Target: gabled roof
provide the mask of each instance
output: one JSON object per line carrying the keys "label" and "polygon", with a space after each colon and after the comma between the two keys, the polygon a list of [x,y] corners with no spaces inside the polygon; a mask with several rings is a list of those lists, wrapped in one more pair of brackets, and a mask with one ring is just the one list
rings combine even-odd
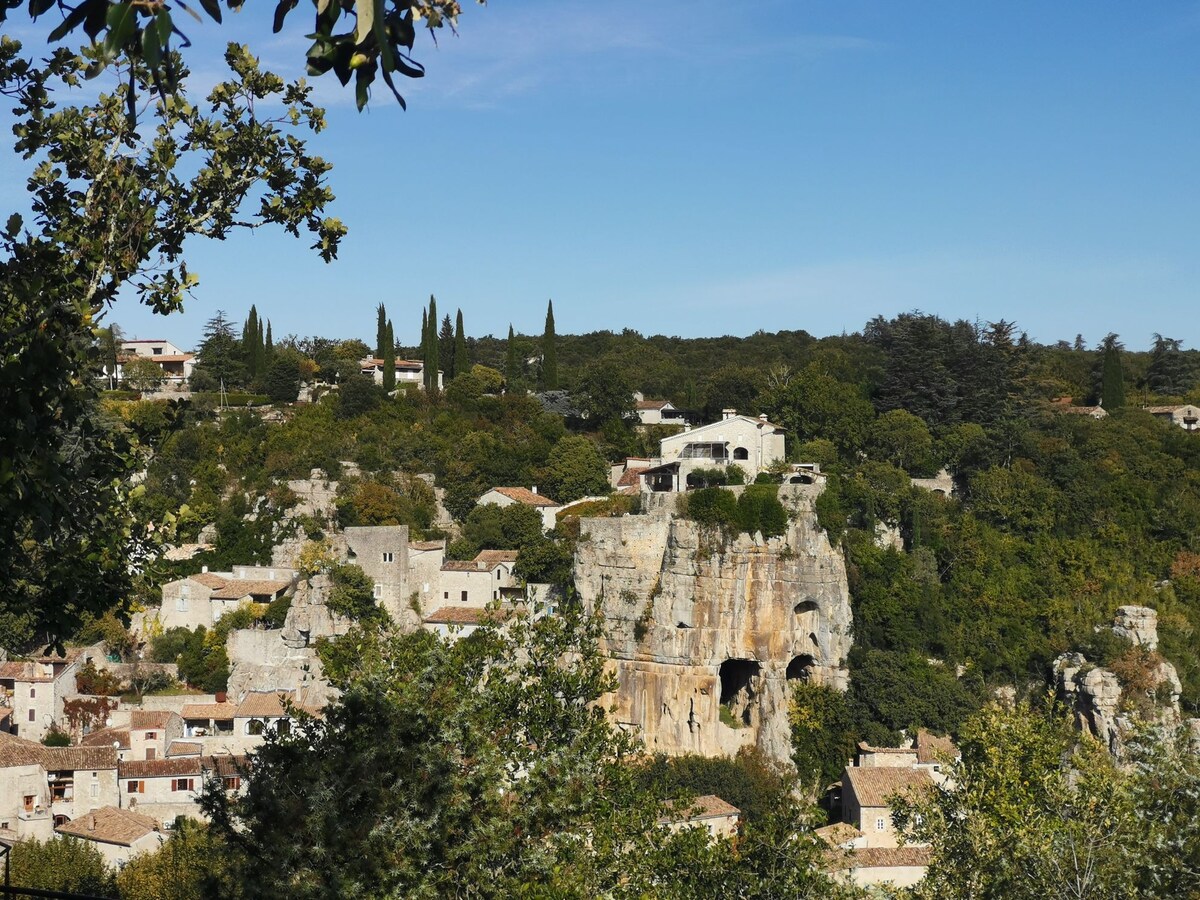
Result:
{"label": "gabled roof", "polygon": [[131,745],[129,728],[108,727],[91,732],[83,737],[80,742],[82,746],[100,746],[111,747],[115,744],[119,745],[119,749],[129,749]]}
{"label": "gabled roof", "polygon": [[950,738],[937,736],[924,729],[920,729],[917,734],[916,743],[918,762],[924,764],[950,762],[959,758],[960,754],[959,749]]}
{"label": "gabled roof", "polygon": [[445,606],[438,609],[424,619],[426,624],[475,625],[491,622],[502,621],[512,614],[512,608],[502,607],[498,609],[490,608]]}
{"label": "gabled roof", "polygon": [[176,740],[172,742],[166,754],[169,758],[193,756],[201,756],[203,748],[201,743]]}
{"label": "gabled roof", "polygon": [[445,540],[438,540],[436,541],[410,541],[408,545],[410,550],[423,551],[434,551],[444,549],[446,545]]}
{"label": "gabled roof", "polygon": [[473,560],[476,562],[483,562],[491,566],[501,563],[513,563],[517,560],[518,554],[518,550],[498,550],[486,549],[480,551]]}
{"label": "gabled roof", "polygon": [[131,847],[138,840],[158,831],[158,823],[150,817],[128,810],[110,806],[106,806],[92,811],[74,820],[59,826],[54,830],[58,833],[78,838]]}
{"label": "gabled roof", "polygon": [[135,730],[158,729],[165,729],[170,723],[173,717],[178,718],[177,714],[169,710],[132,710],[130,720],[130,729]]}
{"label": "gabled roof", "polygon": [[514,501],[527,505],[539,507],[558,507],[559,503],[543,495],[535,493],[525,487],[494,487],[488,493],[494,491]]}
{"label": "gabled roof", "polygon": [[118,775],[120,779],[138,779],[160,777],[198,776],[210,771],[221,776],[238,773],[238,767],[245,764],[245,756],[218,755],[216,756],[184,756],[161,758],[150,760],[130,760],[121,762],[118,767]]}
{"label": "gabled roof", "polygon": [[291,700],[290,692],[277,691],[273,692],[249,692],[238,706],[234,715],[238,718],[257,717],[278,717],[286,715],[282,698],[286,697]]}
{"label": "gabled roof", "polygon": [[112,769],[117,767],[117,751],[111,746],[84,746],[57,748],[50,747],[9,734],[0,733],[0,768],[30,765],[39,765],[48,771],[76,771],[90,769]]}
{"label": "gabled roof", "polygon": [[184,704],[181,714],[184,719],[191,720],[198,719],[224,721],[233,719],[237,709],[237,705],[232,703],[220,703]]}
{"label": "gabled roof", "polygon": [[[395,367],[398,369],[421,369],[424,365],[422,361],[411,360],[395,359]],[[360,361],[360,366],[364,368],[374,367],[375,368],[382,368],[384,364],[383,359],[371,357]]]}
{"label": "gabled roof", "polygon": [[441,571],[450,572],[490,572],[491,568],[486,565],[481,565],[473,560],[449,560],[444,562],[441,567]]}
{"label": "gabled roof", "polygon": [[292,582],[276,580],[250,580],[230,579],[224,585],[215,589],[211,595],[211,599],[228,600],[240,599],[247,596],[260,595],[272,595],[289,587]]}
{"label": "gabled roof", "polygon": [[851,824],[839,822],[816,829],[814,833],[823,841],[831,847],[841,847],[864,836],[862,832]]}
{"label": "gabled roof", "polygon": [[696,435],[700,435],[713,430],[718,430],[723,427],[728,427],[731,421],[738,420],[776,432],[785,432],[783,428],[770,422],[764,418],[738,414],[726,419],[722,419],[715,422],[693,428],[663,439],[663,442],[677,442],[683,439],[684,443],[694,440]]}
{"label": "gabled roof", "polygon": [[835,870],[870,868],[918,867],[928,866],[932,856],[931,848],[916,846],[903,847],[866,847],[831,853],[828,858],[831,868]]}
{"label": "gabled roof", "polygon": [[669,401],[665,400],[658,400],[652,399],[650,400],[642,400],[636,402],[635,407],[638,410],[654,410],[663,408],[671,405]]}
{"label": "gabled roof", "polygon": [[934,783],[928,770],[921,768],[885,767],[849,767],[844,771],[843,780],[846,789],[852,790],[861,807],[885,807],[890,805],[890,798],[894,795],[931,787]]}
{"label": "gabled roof", "polygon": [[218,589],[224,586],[228,579],[216,573],[210,572],[203,572],[187,576],[192,580],[197,582],[211,589]]}
{"label": "gabled roof", "polygon": [[693,821],[711,818],[720,818],[740,815],[741,811],[718,796],[714,795],[702,795],[689,802],[685,801],[666,801],[661,805],[666,813],[657,820],[661,824],[682,821]]}

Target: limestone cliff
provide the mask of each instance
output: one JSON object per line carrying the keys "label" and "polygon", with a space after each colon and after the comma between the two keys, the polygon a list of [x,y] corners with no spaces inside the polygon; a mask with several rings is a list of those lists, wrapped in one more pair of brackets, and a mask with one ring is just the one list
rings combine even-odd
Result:
{"label": "limestone cliff", "polygon": [[744,534],[728,541],[690,521],[674,518],[660,503],[650,515],[582,520],[574,578],[585,608],[599,611],[605,620],[605,651],[611,656],[620,687],[608,701],[619,724],[639,731],[649,750],[675,753],[728,754],[754,744],[779,762],[790,762],[790,736],[787,718],[790,680],[807,679],[845,689],[844,661],[851,644],[851,609],[843,560],[816,523],[812,505],[818,491],[798,485],[783,490],[793,515],[786,535],[768,540]]}

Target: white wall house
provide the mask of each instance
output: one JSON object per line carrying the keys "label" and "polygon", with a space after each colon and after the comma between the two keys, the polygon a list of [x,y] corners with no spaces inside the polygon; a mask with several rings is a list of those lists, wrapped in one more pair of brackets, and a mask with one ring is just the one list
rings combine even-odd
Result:
{"label": "white wall house", "polygon": [[670,401],[658,399],[647,399],[639,392],[635,392],[633,396],[634,400],[634,408],[641,425],[672,425],[685,426],[689,423],[684,413],[673,405]]}
{"label": "white wall house", "polygon": [[439,605],[444,606],[474,607],[481,608],[490,603],[506,599],[524,599],[524,591],[513,577],[513,570],[518,554],[516,550],[483,550],[471,561],[452,560],[445,562],[441,568],[439,582],[441,590]]}
{"label": "white wall house", "polygon": [[62,719],[64,699],[76,693],[75,675],[85,655],[85,650],[71,649],[65,657],[44,657],[29,661],[10,661],[0,663],[0,706],[11,710],[9,732],[39,742],[50,729],[52,724]]}
{"label": "white wall house", "polygon": [[736,465],[743,469],[749,482],[758,474],[785,460],[785,430],[767,421],[765,416],[754,417],[737,414],[734,409],[725,409],[721,421],[683,431],[660,441],[660,458],[644,471],[644,483],[652,490],[681,490],[687,488],[687,474],[697,469]]}
{"label": "white wall house", "polygon": [[1158,418],[1180,427],[1189,432],[1195,432],[1200,431],[1200,408],[1193,405],[1188,404],[1180,406],[1163,406],[1147,407],[1146,411]]}
{"label": "white wall house", "polygon": [[159,365],[167,381],[171,383],[185,384],[190,378],[196,362],[196,355],[182,350],[168,340],[158,340],[131,340],[122,342],[117,367],[118,379],[123,379],[123,364],[135,356],[151,359]]}
{"label": "white wall house", "polygon": [[252,602],[267,603],[293,590],[298,575],[294,569],[279,567],[236,566],[232,572],[201,572],[163,585],[161,607],[148,609],[143,617],[146,623],[156,619],[159,627],[165,630],[176,627],[182,627],[192,630],[200,624],[209,629],[224,615],[237,609],[243,604]]}
{"label": "white wall house", "polygon": [[[415,385],[420,389],[424,389],[424,362],[417,360],[405,360],[397,359],[395,362],[396,386]],[[376,384],[383,385],[384,360],[370,357],[360,361],[361,370],[362,374],[372,377]],[[439,390],[443,387],[443,371],[439,369],[437,373],[437,386]]]}
{"label": "white wall house", "polygon": [[555,527],[557,512],[563,507],[558,502],[538,493],[538,488],[535,486],[531,488],[517,487],[494,487],[478,498],[477,505],[493,504],[503,507],[518,504],[529,506],[538,510],[542,517],[544,530],[549,531]]}

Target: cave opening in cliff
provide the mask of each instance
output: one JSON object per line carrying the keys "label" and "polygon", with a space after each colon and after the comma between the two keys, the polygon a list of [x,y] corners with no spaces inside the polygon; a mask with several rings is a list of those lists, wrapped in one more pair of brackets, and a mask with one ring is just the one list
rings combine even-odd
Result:
{"label": "cave opening in cliff", "polygon": [[756,661],[744,659],[728,659],[720,665],[719,674],[721,686],[720,703],[729,708],[735,717],[742,719],[744,723],[749,724],[749,702],[755,694],[754,683],[760,673],[760,665]]}
{"label": "cave opening in cliff", "polygon": [[796,604],[794,608],[794,614],[799,615],[811,612],[816,612],[820,609],[817,601],[812,599],[806,599]]}
{"label": "cave opening in cliff", "polygon": [[810,681],[815,667],[816,661],[811,655],[803,654],[793,658],[788,665],[786,671],[786,680],[790,680]]}

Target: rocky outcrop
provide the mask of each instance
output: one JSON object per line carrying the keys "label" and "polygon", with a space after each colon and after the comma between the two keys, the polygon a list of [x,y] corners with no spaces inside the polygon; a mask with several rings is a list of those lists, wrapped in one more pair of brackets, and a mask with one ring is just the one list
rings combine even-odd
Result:
{"label": "rocky outcrop", "polygon": [[1117,672],[1092,664],[1080,653],[1063,654],[1055,660],[1054,665],[1058,695],[1075,714],[1077,725],[1104,742],[1113,755],[1121,755],[1125,737],[1142,722],[1177,729],[1182,723],[1179,700],[1182,689],[1175,667],[1156,653],[1158,644],[1156,611],[1148,607],[1124,606],[1118,610],[1111,631],[1144,651],[1144,656],[1132,660],[1141,670],[1125,673],[1126,679],[1135,678],[1136,683],[1124,684]]}
{"label": "rocky outcrop", "polygon": [[639,732],[649,750],[675,753],[728,754],[754,744],[779,762],[790,762],[790,734],[787,716],[791,682],[805,678],[844,690],[847,678],[843,663],[851,645],[851,609],[843,560],[817,525],[812,506],[818,491],[806,485],[782,489],[793,516],[786,535],[768,540],[744,534],[728,540],[689,521],[662,514],[582,520],[575,567],[575,583],[586,609],[599,611],[605,621],[605,650],[612,660],[619,687],[605,704],[614,706],[617,723]]}

